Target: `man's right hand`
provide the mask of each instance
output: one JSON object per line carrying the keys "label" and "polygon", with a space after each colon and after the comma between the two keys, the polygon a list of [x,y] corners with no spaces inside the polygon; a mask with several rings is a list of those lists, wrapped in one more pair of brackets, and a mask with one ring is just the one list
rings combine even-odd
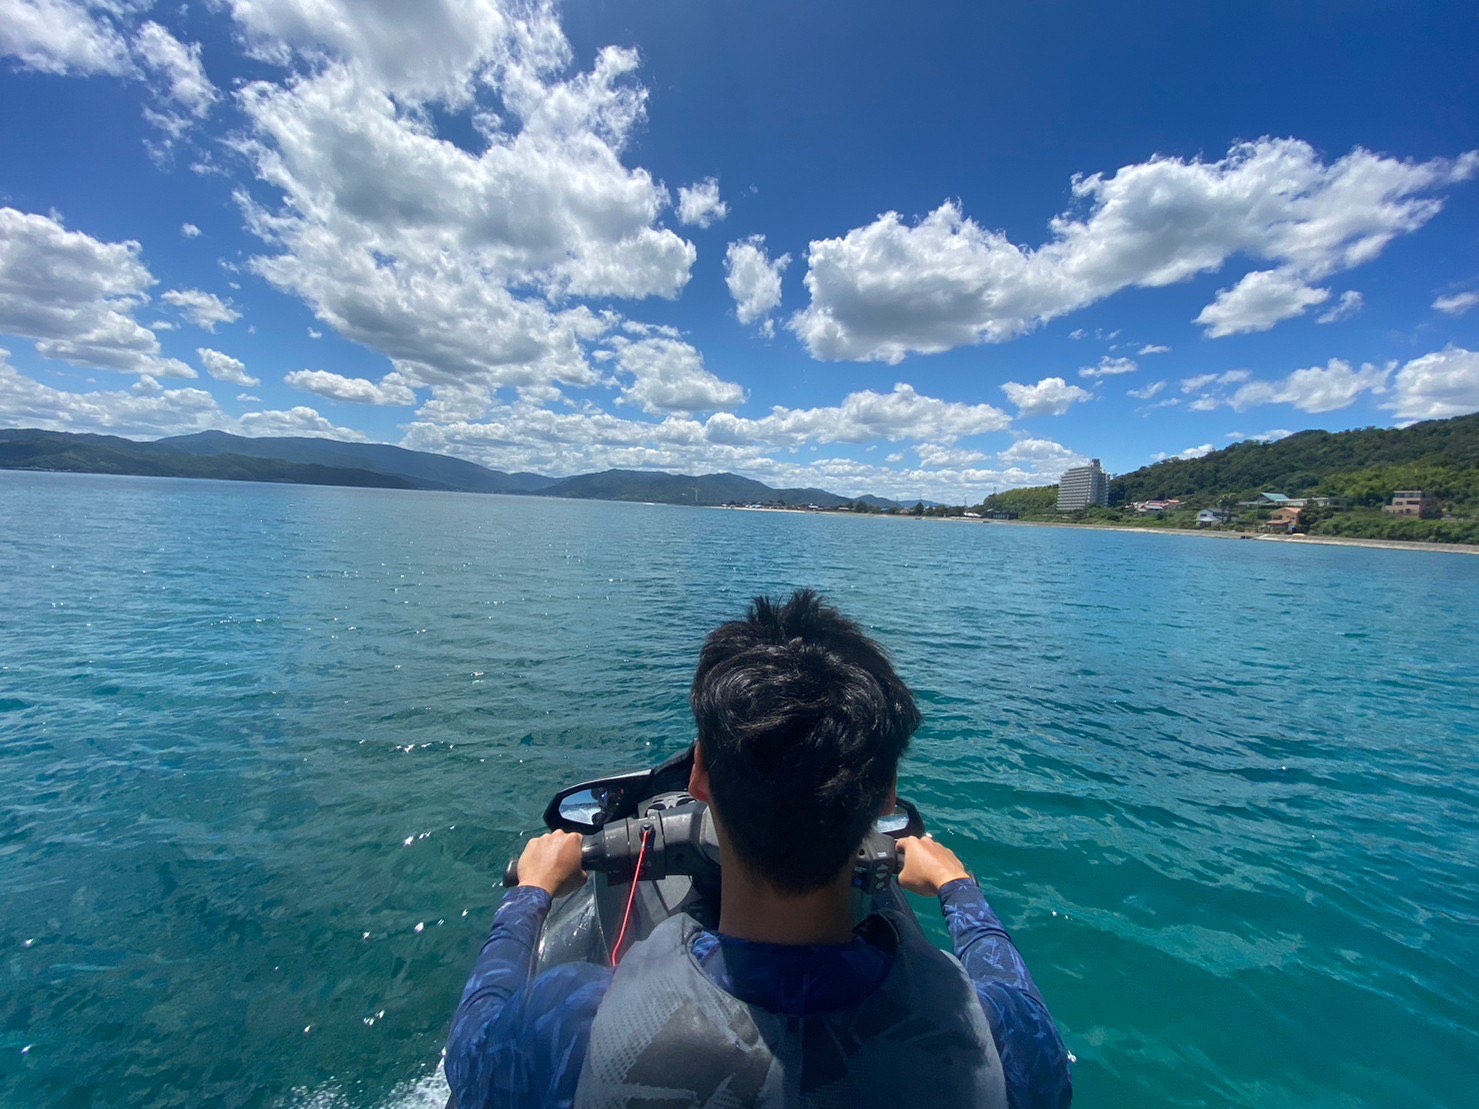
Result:
{"label": "man's right hand", "polygon": [[971,877],[960,859],[949,849],[931,838],[903,837],[897,841],[904,854],[904,866],[898,878],[900,886],[907,891],[924,896],[937,896],[941,887],[952,881]]}
{"label": "man's right hand", "polygon": [[517,864],[519,886],[535,886],[546,890],[554,898],[578,889],[587,879],[581,867],[581,852],[583,837],[576,832],[554,831],[535,838],[525,845]]}

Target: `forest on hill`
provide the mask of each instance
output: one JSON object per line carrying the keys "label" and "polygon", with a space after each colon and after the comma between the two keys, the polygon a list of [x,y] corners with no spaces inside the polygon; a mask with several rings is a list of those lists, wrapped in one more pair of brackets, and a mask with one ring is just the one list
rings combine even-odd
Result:
{"label": "forest on hill", "polygon": [[[1195,459],[1168,459],[1117,477],[1110,482],[1110,508],[1058,515],[1056,511],[1057,485],[1010,490],[986,498],[984,510],[1013,513],[1028,519],[1138,523],[1154,526],[1195,526],[1195,509],[1207,508],[1230,509],[1267,491],[1297,498],[1334,497],[1340,508],[1311,509],[1300,526],[1312,534],[1479,543],[1479,413],[1442,420],[1428,421],[1401,428],[1367,428],[1341,432],[1307,430],[1273,442],[1242,442]],[[1380,511],[1396,490],[1419,489],[1437,497],[1444,519],[1395,518]],[[1174,499],[1183,502],[1183,511],[1148,520],[1132,514],[1135,502]],[[1261,513],[1245,510],[1228,522],[1230,527],[1247,528],[1261,523]]]}

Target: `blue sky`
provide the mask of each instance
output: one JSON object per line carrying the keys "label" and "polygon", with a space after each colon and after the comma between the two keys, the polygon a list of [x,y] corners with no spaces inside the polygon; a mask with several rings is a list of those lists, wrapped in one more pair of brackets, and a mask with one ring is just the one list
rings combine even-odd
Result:
{"label": "blue sky", "polygon": [[170,6],[139,0],[0,0],[0,424],[154,437],[206,429],[364,438],[460,455],[502,469],[564,474],[615,467],[737,472],[772,483],[949,500],[1047,480],[1090,455],[1120,473],[1157,459],[1311,427],[1385,426],[1479,410],[1479,17],[1470,5],[1082,4],[953,5],[612,2],[513,5],[500,0],[231,0]]}

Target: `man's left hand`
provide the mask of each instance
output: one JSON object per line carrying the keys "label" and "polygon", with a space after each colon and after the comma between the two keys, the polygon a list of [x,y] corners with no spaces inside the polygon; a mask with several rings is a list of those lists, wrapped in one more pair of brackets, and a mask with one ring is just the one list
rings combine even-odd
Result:
{"label": "man's left hand", "polygon": [[555,898],[576,890],[587,880],[581,865],[582,835],[573,832],[553,831],[529,841],[524,847],[517,864],[518,882],[519,886],[533,886],[544,889]]}

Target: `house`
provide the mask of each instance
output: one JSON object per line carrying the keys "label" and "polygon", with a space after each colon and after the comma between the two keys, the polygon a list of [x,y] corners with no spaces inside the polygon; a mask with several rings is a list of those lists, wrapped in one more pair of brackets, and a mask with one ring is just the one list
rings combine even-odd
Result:
{"label": "house", "polygon": [[1196,520],[1198,527],[1221,525],[1227,523],[1231,518],[1231,513],[1210,509],[1204,509],[1198,512]]}
{"label": "house", "polygon": [[1442,513],[1436,497],[1432,496],[1421,490],[1399,490],[1394,493],[1391,503],[1383,507],[1383,511],[1398,516],[1413,516],[1421,518],[1438,518]]}
{"label": "house", "polygon": [[1291,533],[1298,524],[1302,509],[1298,507],[1282,507],[1275,510],[1272,516],[1260,526],[1265,530]]}
{"label": "house", "polygon": [[[1239,503],[1240,507],[1259,508],[1279,508],[1289,506],[1291,499],[1284,494],[1273,492],[1262,492],[1255,499]],[[1302,507],[1302,502],[1294,507]]]}

